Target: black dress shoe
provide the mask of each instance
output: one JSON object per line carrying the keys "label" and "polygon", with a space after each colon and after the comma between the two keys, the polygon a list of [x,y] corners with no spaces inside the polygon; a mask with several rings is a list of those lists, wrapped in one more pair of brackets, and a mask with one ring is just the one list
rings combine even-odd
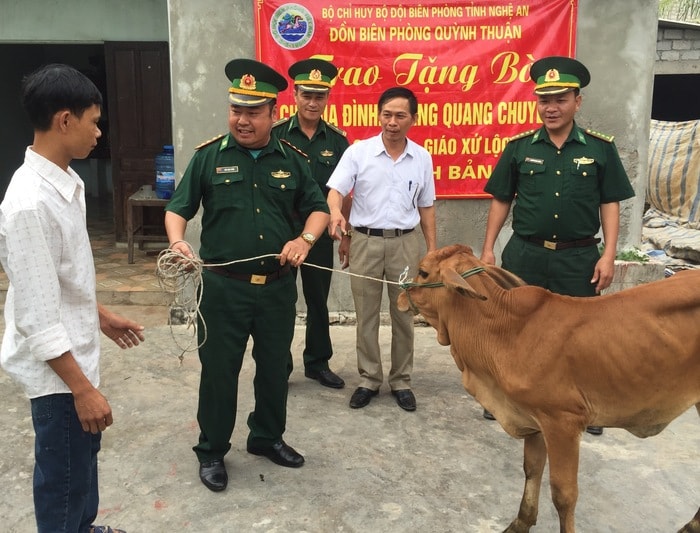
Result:
{"label": "black dress shoe", "polygon": [[266,457],[275,463],[282,466],[295,468],[300,467],[304,464],[305,461],[303,456],[297,452],[282,440],[269,447],[257,447],[249,445],[248,444],[247,451],[252,454]]}
{"label": "black dress shoe", "polygon": [[316,380],[322,385],[331,388],[340,389],[345,386],[345,381],[329,369],[317,371],[309,369],[305,369],[305,377]]}
{"label": "black dress shoe", "polygon": [[228,476],[223,459],[219,459],[211,461],[200,463],[199,472],[200,479],[207,488],[215,492],[222,491],[227,488]]}
{"label": "black dress shoe", "polygon": [[598,436],[603,434],[603,427],[599,426],[589,426],[586,428],[586,432],[592,435]]}
{"label": "black dress shoe", "polygon": [[489,420],[496,420],[493,414],[487,410],[485,408],[483,411],[483,418]]}
{"label": "black dress shoe", "polygon": [[416,401],[414,395],[410,389],[393,390],[392,393],[396,398],[397,404],[403,409],[407,411],[416,411]]}
{"label": "black dress shoe", "polygon": [[362,387],[358,387],[354,392],[351,397],[349,404],[351,408],[360,408],[364,407],[369,404],[372,397],[378,395],[378,390],[372,390],[368,388]]}

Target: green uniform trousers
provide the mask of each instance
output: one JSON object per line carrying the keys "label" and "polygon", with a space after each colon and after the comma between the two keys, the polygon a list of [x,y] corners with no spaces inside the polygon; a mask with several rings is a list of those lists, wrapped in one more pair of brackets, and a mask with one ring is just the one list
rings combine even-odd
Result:
{"label": "green uniform trousers", "polygon": [[[330,291],[332,272],[302,264],[300,271],[303,292],[307,309],[305,344],[303,355],[305,369],[316,371],[329,369],[328,362],[333,353],[330,335],[329,316],[327,302]],[[329,268],[333,268],[333,255],[334,251],[333,240],[324,232],[319,238],[317,243],[311,248],[305,262]]]}
{"label": "green uniform trousers", "polygon": [[551,250],[523,240],[515,233],[506,245],[502,253],[502,267],[520,277],[528,284],[542,287],[559,294],[584,297],[596,295],[595,284],[590,281],[593,276],[595,266],[600,257],[597,245],[559,250]]}
{"label": "green uniform trousers", "polygon": [[236,421],[239,374],[249,338],[253,338],[253,357],[256,365],[254,383],[255,408],[248,418],[248,446],[266,447],[280,441],[285,430],[288,387],[287,368],[291,343],[294,335],[295,309],[297,294],[294,276],[287,275],[264,286],[229,278],[203,270],[202,290],[198,332],[199,342],[206,341],[199,349],[201,372],[198,412],[197,416],[200,428],[199,443],[193,448],[200,462],[223,458],[231,447],[230,440]]}

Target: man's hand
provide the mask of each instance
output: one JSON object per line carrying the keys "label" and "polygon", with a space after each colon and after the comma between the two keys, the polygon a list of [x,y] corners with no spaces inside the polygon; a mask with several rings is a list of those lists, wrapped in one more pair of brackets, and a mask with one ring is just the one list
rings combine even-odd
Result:
{"label": "man's hand", "polygon": [[123,349],[130,348],[136,346],[141,342],[145,340],[143,333],[144,327],[133,321],[111,312],[101,305],[98,306],[100,326],[101,331]]}
{"label": "man's hand", "polygon": [[187,257],[191,259],[195,257],[193,250],[190,244],[183,240],[179,240],[170,245],[170,249]]}
{"label": "man's hand", "polygon": [[344,269],[348,268],[350,263],[350,249],[351,239],[349,235],[345,235],[341,239],[338,250],[338,254],[339,260],[341,264],[341,268]]}
{"label": "man's hand", "polygon": [[112,411],[110,406],[106,399],[96,388],[92,387],[83,392],[74,395],[74,402],[78,417],[83,430],[90,433],[95,434],[104,430],[113,423]]}
{"label": "man's hand", "polygon": [[343,237],[347,235],[347,222],[345,218],[340,210],[332,209],[330,215],[330,221],[328,227],[328,232],[330,237],[335,240],[342,240]]}
{"label": "man's hand", "polygon": [[480,258],[482,262],[487,263],[485,264],[495,265],[495,256],[493,252],[494,251],[489,251],[483,250]]}
{"label": "man's hand", "polygon": [[596,292],[599,293],[610,286],[614,277],[614,258],[612,259],[602,256],[596,264],[591,282],[592,283],[596,283]]}
{"label": "man's hand", "polygon": [[300,237],[287,242],[284,246],[279,256],[280,263],[283,267],[287,263],[294,267],[299,267],[307,257],[311,247],[310,244]]}
{"label": "man's hand", "polygon": [[187,242],[183,240],[173,242],[169,247],[171,251],[180,255],[176,255],[171,262],[177,265],[185,271],[190,271],[194,269],[194,261],[189,261],[196,259],[196,256],[191,245]]}

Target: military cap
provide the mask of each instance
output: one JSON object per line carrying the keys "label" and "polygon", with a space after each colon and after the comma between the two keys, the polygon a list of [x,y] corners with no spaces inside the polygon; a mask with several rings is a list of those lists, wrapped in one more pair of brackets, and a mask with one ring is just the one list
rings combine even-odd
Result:
{"label": "military cap", "polygon": [[294,81],[294,85],[303,91],[318,92],[329,92],[332,80],[337,76],[337,68],[331,63],[327,61],[319,59],[312,58],[299,61],[290,66],[288,70],[289,75]]}
{"label": "military cap", "polygon": [[231,104],[241,106],[250,107],[262,105],[276,98],[279,92],[284,90],[288,87],[288,83],[284,77],[269,66],[254,60],[241,58],[232,60],[226,65],[225,70],[226,75],[231,82],[228,99]]}
{"label": "military cap", "polygon": [[585,87],[590,81],[590,74],[586,67],[578,61],[569,57],[559,56],[551,56],[537,60],[531,67],[530,72],[530,76],[536,85],[534,92],[539,95],[546,94],[557,94]]}

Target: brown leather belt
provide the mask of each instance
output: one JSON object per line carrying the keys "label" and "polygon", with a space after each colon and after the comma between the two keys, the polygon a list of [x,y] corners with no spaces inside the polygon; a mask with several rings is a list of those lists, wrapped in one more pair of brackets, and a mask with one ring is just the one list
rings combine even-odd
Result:
{"label": "brown leather belt", "polygon": [[283,267],[276,271],[262,274],[243,274],[230,271],[223,267],[215,266],[210,266],[204,267],[209,271],[225,277],[248,282],[252,284],[264,285],[281,278],[291,272],[291,268],[289,262],[283,266]]}
{"label": "brown leather belt", "polygon": [[415,228],[405,229],[381,229],[362,227],[353,227],[353,230],[370,236],[374,236],[388,238],[398,237],[405,234],[411,233]]}
{"label": "brown leather belt", "polygon": [[550,241],[534,237],[517,235],[523,240],[551,250],[559,250],[577,247],[586,247],[598,244],[602,240],[599,238],[590,237],[582,239],[567,241]]}

